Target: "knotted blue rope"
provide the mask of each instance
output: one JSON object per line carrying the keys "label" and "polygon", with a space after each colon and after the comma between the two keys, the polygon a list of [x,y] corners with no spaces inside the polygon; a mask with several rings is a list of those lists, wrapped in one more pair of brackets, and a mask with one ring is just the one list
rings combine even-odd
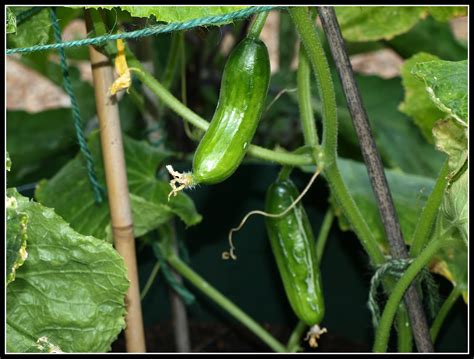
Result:
{"label": "knotted blue rope", "polygon": [[278,6],[255,6],[222,15],[204,17],[190,20],[185,22],[170,23],[165,25],[159,25],[135,31],[113,34],[104,35],[98,37],[59,43],[42,45],[38,45],[30,47],[7,49],[6,55],[18,53],[28,53],[40,51],[44,51],[54,49],[60,49],[83,46],[90,45],[98,45],[112,40],[123,39],[133,39],[181,30],[188,30],[199,26],[218,25],[230,21],[242,19],[254,14],[268,11],[276,9],[286,9],[286,7]]}
{"label": "knotted blue rope", "polygon": [[[386,262],[377,268],[371,280],[371,284],[369,293],[368,306],[372,316],[372,323],[375,330],[378,326],[380,318],[380,309],[377,300],[377,289],[382,283],[383,276],[390,275],[398,279],[404,274],[409,265],[413,262],[413,258],[403,259],[393,259],[389,258]],[[439,291],[437,285],[428,269],[424,268],[417,276],[421,281],[425,290],[429,312],[433,319],[439,306]]]}
{"label": "knotted blue rope", "polygon": [[[88,176],[94,195],[95,201],[98,203],[102,202],[103,198],[102,188],[97,179],[96,173],[95,171],[93,158],[89,150],[82,128],[82,122],[79,107],[72,86],[69,74],[69,68],[66,59],[64,48],[59,47],[58,50],[60,57],[61,68],[63,73],[64,87],[71,101],[72,115],[77,139],[82,153],[86,161],[86,164]],[[54,32],[55,41],[59,43],[62,41],[61,36],[61,30],[56,16],[55,9],[50,9],[50,14]]]}

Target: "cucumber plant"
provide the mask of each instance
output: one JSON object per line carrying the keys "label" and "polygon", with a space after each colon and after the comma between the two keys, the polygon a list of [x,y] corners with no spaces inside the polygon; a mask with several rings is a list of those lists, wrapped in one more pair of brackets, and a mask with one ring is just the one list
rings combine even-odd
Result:
{"label": "cucumber plant", "polygon": [[[269,9],[214,8],[120,7],[112,11],[103,7],[94,19],[95,36],[103,35],[119,39],[117,64],[121,64],[121,75],[109,93],[127,89],[127,94],[120,98],[121,112],[132,109],[144,117],[151,114],[148,102],[132,80],[132,74],[160,100],[160,109],[168,108],[205,133],[193,154],[191,173],[178,173],[170,164],[172,160],[187,158],[183,153],[168,152],[125,137],[124,146],[135,233],[142,245],[147,247],[168,221],[177,215],[187,227],[201,221],[191,199],[182,190],[200,184],[217,185],[233,175],[247,155],[287,168],[267,190],[265,211],[251,211],[245,218],[256,212],[265,215],[267,235],[289,305],[299,321],[287,345],[281,343],[179,258],[167,237],[151,244],[160,248],[159,269],[167,264],[277,352],[296,351],[306,328],[310,346],[317,346],[319,336],[332,326],[325,314],[332,302],[324,294],[319,264],[324,241],[319,238],[316,246],[308,214],[300,201],[319,173],[329,185],[331,206],[327,210],[339,215],[339,227],[355,231],[373,269],[385,264],[389,253],[383,231],[363,164],[341,158],[341,154],[359,160],[337,142],[354,143],[353,133],[347,132],[345,108],[335,101],[343,96],[335,85],[315,21],[316,12],[300,7],[281,9],[281,40],[291,38],[290,45],[280,40],[281,56],[289,63],[297,34],[301,39],[297,74],[284,67],[270,75],[269,50],[259,37]],[[54,176],[36,186],[35,201],[29,201],[10,189],[7,200],[7,268],[7,350],[16,351],[106,351],[124,325],[125,267],[110,244],[111,236],[107,203],[99,206],[83,198],[91,193],[86,181],[77,181],[88,176],[80,157],[71,160],[59,172],[38,172],[38,163],[60,162],[59,154],[65,154],[66,145],[56,140],[72,137],[61,129],[69,109],[38,115],[9,111],[7,115],[7,146],[14,164],[9,183],[15,186]],[[401,279],[394,278],[385,288],[389,298],[378,326],[374,324],[375,338],[374,351],[385,351],[395,316],[399,352],[412,352],[412,329],[399,304],[404,291],[422,268],[429,268],[453,283],[453,291],[433,321],[430,335],[435,340],[449,311],[459,297],[467,303],[468,290],[466,269],[468,240],[467,223],[467,62],[442,60],[442,53],[425,41],[426,47],[434,54],[419,54],[406,61],[402,69],[403,88],[397,81],[356,76],[364,97],[368,94],[367,111],[372,121],[403,231],[413,262]],[[121,24],[132,22],[138,17],[170,23],[174,26],[220,25],[230,18],[234,21],[248,17],[250,13],[258,13],[227,59],[222,74],[218,98],[210,124],[173,95],[170,67],[153,74],[135,58],[133,46],[126,43],[118,33]],[[343,7],[335,10],[350,52],[381,48],[379,42],[406,32],[408,40],[430,35],[422,25],[411,32],[409,27],[431,14],[430,29],[437,22],[468,13],[461,7]],[[290,153],[278,146],[274,149],[259,147],[259,136],[254,138],[263,114],[268,94],[287,86],[288,78],[297,79],[297,93],[282,97],[265,120],[273,121],[261,134],[278,126],[272,115],[283,101],[285,109],[279,120],[286,123],[289,116],[300,119],[302,135],[290,133],[298,148]],[[7,7],[8,55],[31,46],[49,42],[50,28],[49,8],[25,11],[19,7]],[[93,298],[88,330],[84,330],[83,310],[71,310],[71,304],[81,305],[81,293],[61,290],[69,278],[59,279],[76,267],[75,279]],[[22,62],[61,83],[61,68],[42,55],[18,57]],[[87,101],[92,90],[89,84],[74,78],[74,90],[83,94],[78,98],[84,118],[93,118],[95,104]],[[289,177],[289,170],[296,168],[315,174],[300,195]],[[66,22],[82,16],[82,9],[57,7],[58,17]],[[129,111],[121,115],[124,122],[138,138],[143,130]],[[102,157],[96,132],[88,140],[94,162],[98,165]],[[162,64],[186,63],[186,58],[172,47]],[[156,170],[166,159],[172,179],[157,179]],[[26,286],[33,277],[41,284],[50,283],[44,294]],[[400,111],[416,120],[412,124],[396,110],[404,87],[406,98]],[[113,60],[115,50],[108,38],[101,50]],[[41,276],[38,268],[54,268],[58,278]],[[52,287],[68,299],[59,308]],[[88,276],[108,282],[104,287],[91,286]],[[392,41],[395,50],[410,46],[411,41]],[[462,44],[456,44],[458,61],[467,56]],[[160,25],[146,30],[155,36],[168,27]],[[438,175],[442,162],[435,146],[449,157]],[[111,303],[112,310],[97,315],[104,302]],[[88,54],[72,51],[67,55],[85,59]],[[169,114],[160,110],[156,125]],[[449,37],[439,37],[439,44],[449,44]],[[138,32],[123,38],[148,36]],[[316,131],[316,124],[321,125],[321,142]],[[103,171],[99,170],[99,182],[104,183]],[[232,242],[228,257],[234,258]],[[47,249],[52,251],[49,256],[40,255]],[[314,82],[318,97],[310,89]],[[367,43],[361,47],[354,45],[358,41]],[[418,136],[419,128],[428,139]],[[111,257],[117,268],[109,267]],[[419,195],[432,189],[430,196]],[[437,29],[446,32],[445,23]],[[109,272],[116,281],[108,281]]]}

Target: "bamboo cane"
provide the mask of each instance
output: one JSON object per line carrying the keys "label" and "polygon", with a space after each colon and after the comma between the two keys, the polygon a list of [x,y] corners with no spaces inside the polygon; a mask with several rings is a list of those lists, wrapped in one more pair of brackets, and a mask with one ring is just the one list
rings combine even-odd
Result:
{"label": "bamboo cane", "polygon": [[[89,51],[100,131],[101,144],[108,195],[113,237],[116,250],[123,258],[127,268],[130,284],[125,300],[127,309],[125,334],[126,348],[127,352],[146,352],[139,287],[134,234],[129,195],[119,113],[116,97],[109,97],[108,91],[114,80],[113,68],[108,58],[93,47],[89,45]],[[87,32],[91,31],[92,23],[88,12],[86,12],[86,18]]]}
{"label": "bamboo cane", "polygon": [[[187,353],[191,351],[191,345],[188,321],[187,310],[184,302],[180,296],[173,290],[169,290],[169,297],[171,306],[175,345],[178,353]],[[163,117],[159,118],[159,106],[158,99],[151,91],[148,87],[144,86],[142,90],[145,96],[145,106],[143,116],[148,130],[156,127],[157,121],[164,121]],[[136,49],[137,59],[142,63],[144,67],[149,73],[154,74],[153,57],[153,45],[150,36],[142,39]],[[162,140],[163,134],[158,131],[148,131],[148,141],[152,144]],[[177,239],[174,219],[170,219],[173,236],[172,240],[175,253],[178,253]],[[174,276],[179,283],[183,282],[182,278],[176,271],[172,270]],[[145,27],[146,21],[142,19],[137,24]],[[176,57],[170,61],[176,61]]]}

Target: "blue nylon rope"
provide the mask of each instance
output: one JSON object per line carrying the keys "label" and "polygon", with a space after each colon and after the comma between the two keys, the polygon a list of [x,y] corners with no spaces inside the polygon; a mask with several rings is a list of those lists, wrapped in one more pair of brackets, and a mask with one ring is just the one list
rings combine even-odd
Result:
{"label": "blue nylon rope", "polygon": [[[64,87],[70,98],[73,118],[76,135],[81,151],[86,161],[86,164],[89,181],[91,185],[96,203],[102,202],[103,198],[102,189],[97,179],[96,173],[95,171],[93,158],[88,147],[82,128],[82,122],[79,107],[73,89],[69,74],[69,68],[66,59],[64,48],[58,48],[60,59],[61,68],[63,73]],[[62,41],[61,36],[61,31],[54,8],[50,10],[50,14],[54,32],[55,40],[58,44]]]}
{"label": "blue nylon rope", "polygon": [[159,25],[135,31],[115,34],[104,35],[98,37],[59,43],[42,45],[36,45],[31,47],[7,49],[6,55],[18,53],[28,53],[56,49],[60,49],[90,45],[97,45],[111,40],[124,39],[133,39],[170,32],[184,30],[188,30],[195,27],[211,25],[216,25],[233,20],[242,19],[257,13],[278,9],[286,9],[286,7],[278,6],[255,6],[222,15],[204,17],[183,22],[170,23],[165,25]]}

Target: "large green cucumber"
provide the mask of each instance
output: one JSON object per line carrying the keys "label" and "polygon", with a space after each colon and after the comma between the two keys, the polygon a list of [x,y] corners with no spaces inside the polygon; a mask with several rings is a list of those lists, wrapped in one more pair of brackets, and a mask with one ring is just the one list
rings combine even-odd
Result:
{"label": "large green cucumber", "polygon": [[[325,309],[319,267],[316,254],[315,242],[311,226],[304,208],[300,202],[285,215],[279,218],[266,217],[266,226],[272,249],[288,300],[294,312],[298,318],[310,326],[318,324],[322,321]],[[274,214],[281,213],[290,206],[299,195],[298,190],[290,179],[281,180],[279,179],[268,188],[266,199],[266,212]]]}
{"label": "large green cucumber", "polygon": [[199,144],[194,156],[193,162],[192,183],[214,184],[223,181],[233,174],[243,159],[254,135],[264,107],[270,78],[270,67],[268,51],[264,43],[259,39],[247,37],[240,42],[232,51],[226,63],[222,79],[218,104],[208,129]]}

